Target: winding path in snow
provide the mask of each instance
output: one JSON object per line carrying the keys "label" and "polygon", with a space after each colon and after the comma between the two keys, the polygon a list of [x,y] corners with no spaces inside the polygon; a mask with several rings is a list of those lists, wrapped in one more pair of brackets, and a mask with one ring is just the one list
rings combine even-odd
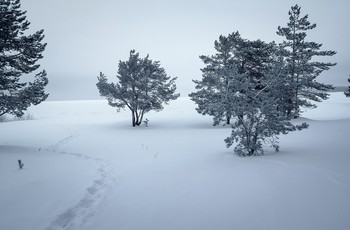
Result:
{"label": "winding path in snow", "polygon": [[77,132],[72,132],[70,135],[57,142],[57,143],[45,149],[47,151],[54,153],[62,154],[66,154],[81,158],[87,160],[92,160],[96,162],[99,166],[98,171],[98,178],[92,181],[92,184],[88,187],[86,189],[85,195],[75,204],[68,208],[63,212],[58,215],[45,230],[75,230],[81,228],[88,223],[91,218],[95,215],[98,208],[102,203],[106,197],[112,186],[116,182],[116,177],[110,164],[106,160],[89,156],[85,154],[79,153],[72,153],[64,151],[59,150],[60,146],[69,142],[73,140],[79,136]]}

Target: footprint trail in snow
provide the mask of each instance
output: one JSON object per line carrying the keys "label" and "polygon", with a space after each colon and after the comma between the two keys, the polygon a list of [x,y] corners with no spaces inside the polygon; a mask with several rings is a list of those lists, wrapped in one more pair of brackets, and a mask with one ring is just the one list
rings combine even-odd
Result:
{"label": "footprint trail in snow", "polygon": [[63,212],[57,216],[45,230],[76,230],[81,228],[88,223],[91,219],[96,213],[99,207],[103,202],[115,181],[117,180],[113,172],[111,165],[103,159],[97,158],[83,154],[79,153],[71,153],[63,151],[59,151],[59,147],[64,144],[73,140],[78,137],[78,134],[75,132],[46,149],[51,152],[62,154],[66,154],[82,158],[86,160],[92,160],[96,162],[99,166],[98,171],[98,176],[86,190],[85,195],[77,203],[72,206],[68,208]]}

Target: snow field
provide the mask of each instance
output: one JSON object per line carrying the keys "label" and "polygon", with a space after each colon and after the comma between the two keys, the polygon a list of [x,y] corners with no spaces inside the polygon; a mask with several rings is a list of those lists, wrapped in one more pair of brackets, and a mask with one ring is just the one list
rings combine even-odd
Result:
{"label": "snow field", "polygon": [[[211,118],[196,114],[193,103],[187,98],[180,98],[166,106],[163,112],[145,114],[149,121],[149,127],[131,127],[130,113],[124,110],[118,114],[104,101],[81,101],[47,102],[32,108],[30,112],[36,120],[0,123],[2,129],[0,147],[0,198],[1,203],[0,212],[6,219],[0,218],[0,229],[85,229],[122,230],[141,229],[192,229],[292,229],[348,229],[350,222],[348,215],[350,211],[350,161],[347,138],[350,134],[350,102],[340,93],[332,93],[331,99],[320,104],[317,109],[305,112],[300,121],[306,120],[310,125],[309,129],[280,137],[281,150],[278,154],[267,148],[266,156],[242,158],[234,156],[232,149],[226,149],[224,140],[230,133],[230,127],[213,127]],[[17,169],[16,160],[24,155],[31,157],[23,159],[25,166],[23,170]],[[17,200],[24,190],[32,191],[30,198]],[[33,185],[35,180],[42,180],[37,185]],[[50,168],[49,162],[57,162]]]}
{"label": "snow field", "polygon": [[[46,150],[40,150],[36,148],[29,147],[1,146],[0,149],[1,154],[0,173],[1,188],[0,189],[0,210],[1,216],[0,223],[1,229],[44,229],[59,213],[63,212],[73,203],[75,203],[84,195],[86,187],[91,183],[90,178],[97,176],[93,169],[98,167],[95,162],[83,161],[81,159],[67,155],[59,154],[55,154]],[[24,168],[20,170],[17,164],[18,159],[22,160],[24,164]],[[66,196],[67,192],[70,196]]]}

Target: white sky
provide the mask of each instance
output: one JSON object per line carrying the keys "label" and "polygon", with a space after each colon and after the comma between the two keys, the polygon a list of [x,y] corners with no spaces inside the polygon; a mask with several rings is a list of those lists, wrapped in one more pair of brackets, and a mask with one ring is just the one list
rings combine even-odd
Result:
{"label": "white sky", "polygon": [[238,30],[242,37],[252,40],[261,39],[268,42],[273,41],[280,42],[281,38],[276,33],[277,27],[286,25],[288,21],[288,12],[291,6],[297,3],[302,7],[302,15],[309,14],[310,22],[317,23],[317,27],[308,33],[308,40],[324,44],[322,49],[333,50],[338,52],[334,57],[322,59],[326,62],[338,62],[336,66],[320,75],[319,81],[339,85],[348,85],[347,80],[350,70],[350,47],[348,43],[350,35],[349,25],[350,21],[350,1],[346,0],[302,0],[298,2],[286,0],[247,0],[243,1],[227,0],[188,0],[166,1],[157,0],[153,1],[87,0],[22,0],[22,9],[27,11],[27,18],[31,23],[31,31],[45,29],[45,40],[48,44],[40,66],[47,71],[50,83],[47,88],[50,94],[49,100],[66,99],[89,99],[100,98],[95,84],[100,71],[104,72],[111,81],[116,81],[115,77],[119,60],[126,60],[131,49],[138,51],[142,57],[149,54],[151,59],[159,61],[169,75],[173,77],[178,76],[177,86],[178,90],[184,96],[195,90],[191,79],[201,79],[200,68],[204,67],[198,55],[211,55],[215,53],[213,46],[214,42],[221,34],[225,35]]}

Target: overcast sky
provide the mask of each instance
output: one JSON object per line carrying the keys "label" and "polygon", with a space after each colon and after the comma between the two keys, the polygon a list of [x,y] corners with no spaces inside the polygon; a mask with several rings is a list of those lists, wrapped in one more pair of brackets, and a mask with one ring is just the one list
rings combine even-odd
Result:
{"label": "overcast sky", "polygon": [[288,19],[288,12],[292,5],[299,4],[302,8],[302,15],[308,14],[310,22],[317,23],[317,27],[308,33],[307,40],[322,43],[324,50],[334,50],[338,52],[335,56],[322,59],[326,62],[338,62],[336,66],[320,75],[319,81],[336,85],[348,85],[347,80],[350,70],[350,12],[350,0],[301,0],[297,2],[286,0],[239,0],[178,0],[174,1],[158,0],[138,1],[100,0],[21,0],[23,10],[27,10],[27,19],[31,22],[30,31],[36,31],[40,29],[45,29],[45,42],[48,43],[43,59],[40,61],[41,67],[47,71],[50,83],[47,88],[51,100],[70,99],[93,99],[100,98],[96,87],[97,77],[100,71],[104,72],[111,81],[116,81],[115,77],[119,60],[127,60],[130,49],[135,49],[143,57],[149,54],[151,59],[160,61],[169,76],[178,77],[177,86],[179,92],[184,96],[195,90],[191,79],[201,79],[201,73],[200,68],[204,67],[198,55],[211,55],[215,53],[213,46],[215,40],[221,35],[227,35],[235,31],[239,31],[242,37],[252,40],[260,39],[268,42],[272,41],[281,42],[281,37],[275,34],[278,26],[286,26]]}

